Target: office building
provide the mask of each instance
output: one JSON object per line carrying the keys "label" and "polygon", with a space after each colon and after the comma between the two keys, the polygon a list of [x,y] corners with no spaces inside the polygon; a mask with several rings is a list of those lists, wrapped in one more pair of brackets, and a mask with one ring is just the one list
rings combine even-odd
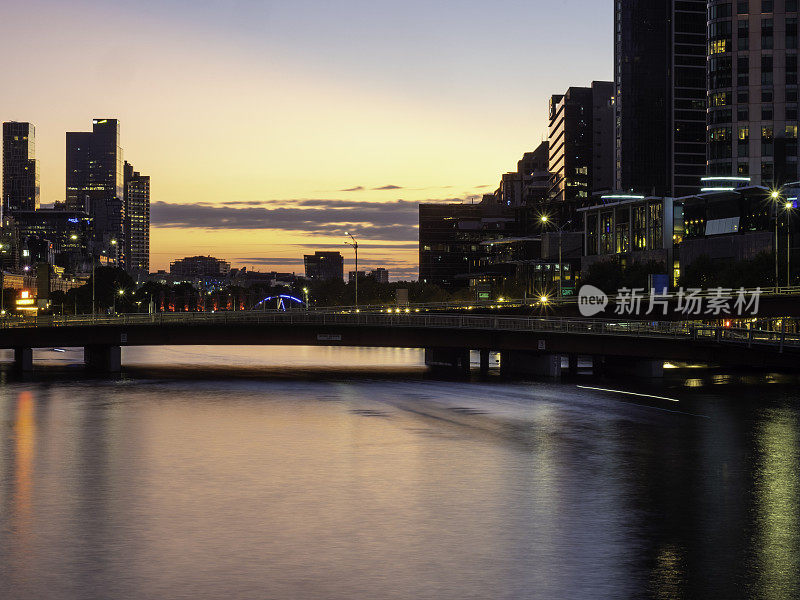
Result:
{"label": "office building", "polygon": [[318,251],[311,255],[304,255],[304,261],[306,278],[316,282],[323,281],[344,281],[344,259],[340,252],[322,252]]}
{"label": "office building", "polygon": [[349,271],[348,276],[348,283],[355,283],[356,277],[360,280],[364,280],[367,276],[367,271]]}
{"label": "office building", "polygon": [[389,273],[387,269],[383,268],[376,268],[372,273],[377,283],[382,284],[388,284],[389,280]]}
{"label": "office building", "polygon": [[37,210],[40,205],[40,184],[38,164],[35,154],[35,128],[32,124],[24,122],[3,122],[2,161],[2,205],[4,209],[13,212],[19,210]]}
{"label": "office building", "polygon": [[227,277],[230,272],[230,263],[210,256],[194,256],[176,260],[170,264],[170,275],[187,280],[207,278],[217,278],[219,279]]}
{"label": "office building", "polygon": [[615,32],[616,140],[615,189],[640,192],[648,195],[677,197],[698,193],[701,179],[706,172],[706,0],[615,0]]}
{"label": "office building", "polygon": [[104,252],[115,260],[120,266],[125,264],[125,242],[124,238],[125,222],[123,159],[120,143],[120,128],[117,119],[94,119],[92,132],[67,132],[66,137],[66,209],[72,211],[84,211],[93,218],[94,227],[93,252],[98,256]]}
{"label": "office building", "polygon": [[614,187],[614,84],[610,82],[593,82],[590,88],[571,87],[565,94],[552,96],[550,101],[548,150],[551,181],[549,199],[559,210],[558,221],[565,222],[573,218],[575,209],[587,201],[591,194],[600,190],[611,191]]}
{"label": "office building", "polygon": [[124,162],[124,183],[125,239],[125,266],[128,271],[149,274],[150,236],[150,177],[143,175],[136,171],[130,163]]}
{"label": "office building", "polygon": [[709,1],[708,22],[708,175],[723,177],[739,176],[757,186],[774,187],[799,180],[798,165],[798,4],[796,0],[742,0],[735,2]]}
{"label": "office building", "polygon": [[18,211],[15,215],[14,220],[21,247],[29,250],[35,247],[48,249],[52,254],[50,263],[72,272],[90,270],[90,249],[93,236],[93,225],[91,217],[81,211],[45,210]]}
{"label": "office building", "polygon": [[422,282],[435,284],[448,288],[467,286],[475,273],[480,273],[491,258],[491,249],[481,242],[515,237],[519,230],[514,208],[501,201],[494,195],[486,195],[480,203],[468,204],[419,204],[419,277]]}

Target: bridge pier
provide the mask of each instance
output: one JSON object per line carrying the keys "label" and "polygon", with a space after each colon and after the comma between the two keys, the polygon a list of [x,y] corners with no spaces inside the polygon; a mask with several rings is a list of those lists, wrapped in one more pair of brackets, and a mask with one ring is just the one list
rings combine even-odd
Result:
{"label": "bridge pier", "polygon": [[470,353],[468,349],[430,348],[425,348],[425,363],[429,368],[439,371],[450,371],[465,376],[469,376],[470,372]]}
{"label": "bridge pier", "polygon": [[479,351],[480,355],[480,376],[484,377],[488,376],[489,372],[490,364],[490,351],[482,349]]}
{"label": "bridge pier", "polygon": [[504,377],[525,376],[531,376],[550,379],[557,379],[561,377],[562,370],[561,363],[561,356],[556,354],[548,354],[520,351],[507,351],[501,353],[501,373]]}
{"label": "bridge pier", "polygon": [[19,347],[14,349],[14,364],[13,362],[14,369],[20,372],[29,372],[33,371],[33,348]]}
{"label": "bridge pier", "polygon": [[578,354],[568,354],[568,371],[570,377],[576,377],[578,374]]}
{"label": "bridge pier", "polygon": [[664,361],[653,359],[636,359],[628,357],[619,357],[607,356],[603,362],[603,374],[610,376],[630,376],[642,378],[659,378],[663,377],[663,370]]}
{"label": "bridge pier", "polygon": [[84,347],[84,359],[87,369],[94,371],[108,373],[117,373],[121,371],[121,346],[99,345],[101,346],[94,345]]}

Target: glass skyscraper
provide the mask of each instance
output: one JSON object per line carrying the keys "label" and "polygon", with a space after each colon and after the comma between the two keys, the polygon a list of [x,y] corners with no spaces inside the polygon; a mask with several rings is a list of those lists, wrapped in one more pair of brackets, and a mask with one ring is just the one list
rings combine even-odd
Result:
{"label": "glass skyscraper", "polygon": [[35,128],[31,123],[23,122],[4,122],[3,127],[3,160],[2,173],[3,177],[2,196],[3,208],[12,211],[38,210],[40,204],[40,189],[39,166],[35,156]]}
{"label": "glass skyscraper", "polygon": [[706,172],[706,0],[615,0],[616,172],[615,183],[618,190],[633,190],[640,193],[677,197],[699,192],[701,178]]}

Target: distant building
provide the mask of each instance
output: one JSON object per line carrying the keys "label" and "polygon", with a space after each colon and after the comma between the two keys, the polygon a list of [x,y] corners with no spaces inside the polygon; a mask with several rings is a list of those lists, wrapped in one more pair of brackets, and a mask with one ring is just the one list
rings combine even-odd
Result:
{"label": "distant building", "polygon": [[549,171],[551,175],[550,201],[561,207],[560,214],[553,216],[562,224],[574,217],[575,209],[587,201],[594,191],[614,189],[614,112],[613,108],[614,84],[610,82],[593,82],[591,88],[571,87],[565,94],[552,96],[550,103],[549,145]]}
{"label": "distant building", "polygon": [[67,132],[66,137],[66,205],[68,210],[87,212],[94,220],[94,252],[98,255],[104,251],[121,265],[125,263],[125,250],[127,246],[124,239],[125,222],[123,158],[120,143],[120,128],[117,119],[94,119],[92,132]]}
{"label": "distant building", "polygon": [[322,252],[318,251],[313,255],[304,255],[305,273],[307,278],[313,281],[329,281],[334,280],[343,281],[344,277],[344,260],[340,252]]}
{"label": "distant building", "polygon": [[4,122],[3,127],[3,135],[2,148],[3,152],[2,173],[3,180],[2,193],[2,207],[13,212],[19,210],[37,210],[40,205],[40,182],[38,164],[35,155],[35,128],[32,124],[24,122]]}
{"label": "distant building", "polygon": [[188,279],[213,278],[223,278],[227,277],[230,271],[230,263],[210,256],[193,256],[174,261],[170,265],[170,275],[177,277]]}
{"label": "distant building", "polygon": [[348,274],[348,282],[352,284],[355,280],[357,275],[358,279],[364,279],[367,275],[366,271],[350,271]]}
{"label": "distant building", "polygon": [[133,272],[144,273],[149,273],[150,243],[150,177],[142,175],[134,169],[130,163],[124,162],[124,171],[125,245],[126,269]]}
{"label": "distant building", "polygon": [[377,283],[382,284],[387,284],[389,281],[389,271],[384,268],[376,268],[372,273]]}
{"label": "distant building", "polygon": [[[616,149],[616,190],[635,190],[647,195],[678,197],[697,193],[706,168],[706,106],[708,100],[706,90],[706,9],[711,4],[705,0],[615,0],[615,21]],[[737,8],[742,2],[716,2],[710,10]],[[730,75],[730,55],[719,58],[721,66],[725,62]],[[714,72],[715,63],[713,58],[708,64]],[[761,0],[750,2],[760,6]]]}

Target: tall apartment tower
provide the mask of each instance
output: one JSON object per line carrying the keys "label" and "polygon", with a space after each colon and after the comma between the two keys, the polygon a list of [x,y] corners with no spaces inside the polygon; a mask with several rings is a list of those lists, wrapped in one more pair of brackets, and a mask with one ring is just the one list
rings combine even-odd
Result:
{"label": "tall apartment tower", "polygon": [[37,210],[40,206],[40,184],[38,162],[35,157],[35,128],[31,123],[21,122],[4,122],[2,148],[3,152],[2,171],[3,182],[2,189],[2,206],[12,212],[17,211]]}
{"label": "tall apartment tower", "polygon": [[126,161],[124,165],[124,179],[125,245],[126,268],[132,272],[149,274],[150,235],[150,177],[142,175],[134,169],[132,165]]}
{"label": "tall apartment tower", "polygon": [[642,193],[677,197],[698,193],[702,176],[706,174],[706,0],[615,0],[616,170],[615,183],[618,190],[632,190]]}
{"label": "tall apartment tower", "polygon": [[756,185],[775,186],[800,179],[798,169],[798,0],[740,0],[732,2],[710,1],[708,15],[708,174],[714,176],[733,176],[748,177]]}
{"label": "tall apartment tower", "polygon": [[614,84],[610,82],[593,82],[591,87],[570,87],[565,94],[552,96],[550,102],[549,141],[549,170],[551,174],[550,201],[555,206],[562,206],[560,219],[571,219],[575,209],[597,190],[614,190]]}
{"label": "tall apartment tower", "polygon": [[124,264],[124,227],[125,223],[124,202],[124,175],[119,123],[116,119],[94,119],[92,132],[67,132],[66,137],[66,204],[68,210],[84,211],[94,218],[93,252],[98,255],[103,253],[120,265]]}

